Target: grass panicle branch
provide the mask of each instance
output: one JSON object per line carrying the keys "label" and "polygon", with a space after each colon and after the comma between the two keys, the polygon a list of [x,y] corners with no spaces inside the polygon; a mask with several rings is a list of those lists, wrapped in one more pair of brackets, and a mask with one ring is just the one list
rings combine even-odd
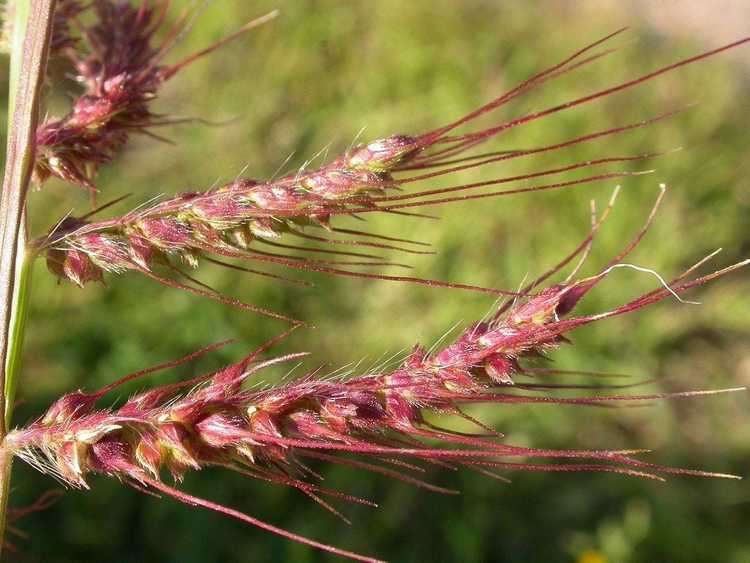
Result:
{"label": "grass panicle branch", "polygon": [[[275,527],[236,510],[186,494],[160,480],[166,471],[179,483],[187,472],[216,465],[262,481],[294,487],[340,518],[347,519],[323,497],[367,504],[374,503],[323,487],[304,463],[308,458],[384,474],[419,487],[442,493],[455,493],[419,478],[420,462],[464,468],[503,479],[497,470],[610,472],[659,480],[665,474],[731,478],[735,476],[652,464],[637,457],[639,450],[565,450],[522,447],[506,443],[501,434],[463,412],[466,404],[564,404],[602,406],[705,395],[739,389],[643,394],[599,393],[619,386],[547,384],[527,380],[540,372],[526,367],[567,341],[566,335],[580,326],[630,312],[684,292],[746,265],[746,261],[704,276],[690,278],[705,259],[662,286],[609,311],[593,315],[573,315],[578,302],[609,275],[639,243],[653,219],[653,212],[642,230],[611,262],[593,276],[548,286],[534,295],[505,302],[486,318],[469,326],[451,345],[430,352],[418,344],[397,367],[345,379],[320,377],[321,368],[313,369],[295,381],[266,389],[247,389],[246,383],[271,366],[303,358],[303,352],[263,360],[260,355],[295,329],[288,330],[238,362],[220,370],[178,383],[156,387],[136,394],[118,408],[98,409],[95,403],[125,382],[188,361],[210,349],[125,377],[91,394],[79,390],[59,398],[39,420],[8,435],[8,445],[15,454],[69,486],[88,489],[88,474],[100,473],[118,478],[141,491],[167,495],[185,503],[210,509],[319,549],[366,562],[374,559],[335,548]],[[566,258],[527,287],[531,291],[578,257],[578,265],[568,278],[576,275],[609,208],[594,223],[590,235]],[[479,427],[477,433],[458,432],[432,422],[435,414],[464,418]],[[591,389],[590,395],[557,397],[549,389]]]}
{"label": "grass panicle branch", "polygon": [[[518,158],[556,151],[644,127],[670,116],[672,112],[533,149],[466,155],[467,151],[512,128],[632,88],[665,73],[748,42],[750,37],[666,66],[642,76],[577,99],[486,128],[455,135],[457,129],[560,76],[611,54],[612,50],[595,51],[618,34],[620,30],[589,45],[542,72],[537,73],[480,108],[447,125],[417,136],[396,135],[359,145],[317,170],[301,170],[285,177],[264,181],[240,179],[204,192],[190,192],[143,205],[119,217],[92,223],[86,218],[65,217],[49,234],[35,242],[38,249],[46,251],[48,267],[54,274],[82,286],[91,281],[102,281],[104,272],[138,271],[163,283],[221,300],[219,295],[187,274],[181,267],[196,268],[204,256],[208,261],[251,273],[267,274],[216,259],[233,259],[344,276],[391,280],[509,295],[513,292],[434,280],[350,270],[349,266],[398,266],[374,254],[344,250],[344,246],[394,250],[407,254],[424,252],[417,244],[406,242],[398,246],[376,239],[362,240],[357,236],[368,234],[333,227],[331,221],[338,216],[356,217],[369,213],[408,213],[407,209],[516,194],[572,188],[650,172],[626,169],[627,165],[645,161],[657,154],[611,155],[527,173],[436,189],[406,190],[411,184]],[[324,243],[325,248],[306,248],[280,241],[284,237]],[[287,253],[301,249],[338,259],[307,258]],[[278,314],[243,302],[240,307],[279,318]],[[570,179],[543,180],[583,170],[587,175]],[[497,191],[490,188],[510,182],[523,186]],[[329,231],[322,235],[310,233],[312,227]],[[350,238],[338,238],[334,233],[357,234]],[[167,271],[163,276],[154,266]],[[389,240],[396,238],[373,234]]]}
{"label": "grass panicle branch", "polygon": [[[62,118],[52,118],[45,121],[37,131],[38,151],[34,171],[35,181],[41,185],[51,176],[96,191],[95,176],[100,166],[111,161],[125,144],[131,134],[144,134],[159,138],[150,130],[154,127],[177,123],[183,120],[153,113],[150,108],[162,85],[190,63],[273,18],[276,11],[251,21],[235,33],[209,47],[174,64],[166,65],[161,63],[186,28],[189,19],[186,11],[174,24],[167,26],[167,15],[170,3],[166,0],[146,1],[139,4],[127,1],[94,0],[84,3],[73,0],[63,0],[55,13],[55,34],[53,38],[53,52],[68,60],[75,74],[75,81],[83,87],[83,92],[75,101],[69,114]],[[92,22],[86,19],[91,14]]]}

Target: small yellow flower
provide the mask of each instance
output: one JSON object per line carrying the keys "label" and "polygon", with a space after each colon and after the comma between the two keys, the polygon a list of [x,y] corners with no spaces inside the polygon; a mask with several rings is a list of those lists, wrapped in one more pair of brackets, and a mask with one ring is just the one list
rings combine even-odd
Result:
{"label": "small yellow flower", "polygon": [[589,550],[582,553],[577,559],[577,563],[607,563],[607,559],[600,553],[596,551]]}

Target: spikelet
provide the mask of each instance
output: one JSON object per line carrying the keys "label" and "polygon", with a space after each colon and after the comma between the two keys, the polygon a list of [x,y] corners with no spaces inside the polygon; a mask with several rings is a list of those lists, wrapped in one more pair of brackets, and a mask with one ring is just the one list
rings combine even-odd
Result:
{"label": "spikelet", "polygon": [[[637,450],[556,450],[514,446],[461,409],[466,404],[558,403],[588,405],[617,404],[718,393],[726,390],[640,395],[617,394],[564,397],[524,393],[529,390],[544,391],[547,387],[523,381],[535,372],[526,367],[527,360],[543,357],[567,340],[565,335],[578,327],[629,312],[679,294],[745,266],[748,261],[690,280],[690,275],[708,259],[704,259],[668,283],[605,313],[573,316],[577,302],[611,273],[642,239],[656,211],[631,243],[596,275],[571,282],[566,281],[532,293],[543,281],[580,255],[582,264],[595,234],[611,205],[593,226],[591,234],[559,264],[523,290],[527,297],[505,302],[489,318],[471,325],[449,346],[430,352],[417,344],[397,368],[344,379],[320,378],[316,369],[293,382],[263,390],[244,390],[244,382],[270,366],[304,357],[302,352],[261,361],[260,355],[290,333],[294,327],[268,342],[238,363],[188,381],[156,387],[133,396],[118,408],[97,410],[96,401],[126,381],[188,361],[224,343],[203,349],[190,356],[127,376],[93,393],[78,391],[61,397],[38,421],[7,435],[6,448],[71,487],[88,488],[87,475],[98,473],[113,476],[142,491],[165,494],[191,505],[207,508],[314,547],[357,560],[375,560],[293,534],[238,511],[183,492],[161,481],[166,471],[179,483],[185,473],[209,466],[220,466],[254,478],[296,488],[336,515],[340,515],[322,496],[368,504],[372,502],[329,489],[312,480],[304,460],[315,459],[384,474],[422,488],[445,493],[454,492],[424,481],[412,473],[420,462],[472,469],[495,477],[497,470],[553,471],[602,471],[655,479],[664,474],[722,477],[734,476],[658,465],[636,458]],[[430,412],[459,416],[479,426],[481,434],[459,433],[428,422]]]}

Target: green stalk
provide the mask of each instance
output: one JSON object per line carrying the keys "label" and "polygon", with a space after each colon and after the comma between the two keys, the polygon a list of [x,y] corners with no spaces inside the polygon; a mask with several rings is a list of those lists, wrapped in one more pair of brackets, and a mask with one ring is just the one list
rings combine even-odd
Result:
{"label": "green stalk", "polygon": [[12,27],[13,31],[10,57],[8,103],[8,117],[12,116],[15,108],[15,101],[20,73],[21,57],[27,22],[29,17],[30,4],[29,0],[7,0],[12,4],[13,10],[13,22]]}
{"label": "green stalk", "polygon": [[0,447],[0,476],[3,476],[0,480],[0,532],[3,534],[0,543],[0,553],[4,543],[4,537],[6,526],[6,522],[7,506],[10,489],[10,478],[12,465],[13,455],[3,447]]}
{"label": "green stalk", "polygon": [[11,323],[11,331],[9,337],[9,346],[6,364],[5,389],[5,428],[9,429],[11,425],[18,379],[20,375],[22,360],[22,354],[28,310],[30,303],[29,299],[32,282],[33,267],[35,255],[24,248],[26,243],[24,233],[23,227],[19,242],[18,255],[24,257],[17,271]]}
{"label": "green stalk", "polygon": [[[25,205],[35,157],[35,137],[38,120],[40,94],[44,78],[49,47],[52,34],[53,13],[56,0],[16,0],[10,70],[9,119],[5,171],[0,199],[0,440],[4,440],[10,420],[20,367],[21,350],[27,310],[31,267],[29,258],[25,258]],[[0,445],[0,550],[4,536],[12,465],[12,453],[5,448],[3,441]]]}
{"label": "green stalk", "polygon": [[[16,279],[13,300],[13,307],[11,321],[11,331],[9,335],[9,345],[5,376],[5,395],[4,399],[5,411],[4,429],[9,429],[11,422],[17,385],[21,364],[21,358],[29,301],[29,293],[33,268],[33,256],[29,252],[23,260]],[[3,543],[5,533],[13,454],[0,444],[0,554],[2,553]],[[25,247],[25,228],[21,228],[19,242],[21,247]]]}

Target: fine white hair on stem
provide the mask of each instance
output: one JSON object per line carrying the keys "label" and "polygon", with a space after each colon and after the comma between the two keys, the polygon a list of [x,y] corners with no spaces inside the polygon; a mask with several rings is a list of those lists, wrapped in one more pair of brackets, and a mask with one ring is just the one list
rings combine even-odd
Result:
{"label": "fine white hair on stem", "polygon": [[641,272],[650,274],[657,278],[661,284],[675,299],[684,304],[697,305],[701,305],[701,302],[686,300],[681,298],[669,285],[664,278],[659,273],[652,269],[628,263],[618,263],[620,264],[615,264],[609,267],[600,274],[602,277],[605,276],[613,270],[617,268],[629,268]]}
{"label": "fine white hair on stem", "polygon": [[441,336],[437,338],[433,344],[428,348],[427,353],[428,355],[432,355],[445,340],[454,332],[461,326],[465,324],[465,320],[460,320],[455,322],[452,326],[445,330]]}
{"label": "fine white hair on stem", "polygon": [[347,149],[347,151],[351,151],[357,144],[359,140],[367,129],[367,125],[363,125],[354,137],[349,145]]}

